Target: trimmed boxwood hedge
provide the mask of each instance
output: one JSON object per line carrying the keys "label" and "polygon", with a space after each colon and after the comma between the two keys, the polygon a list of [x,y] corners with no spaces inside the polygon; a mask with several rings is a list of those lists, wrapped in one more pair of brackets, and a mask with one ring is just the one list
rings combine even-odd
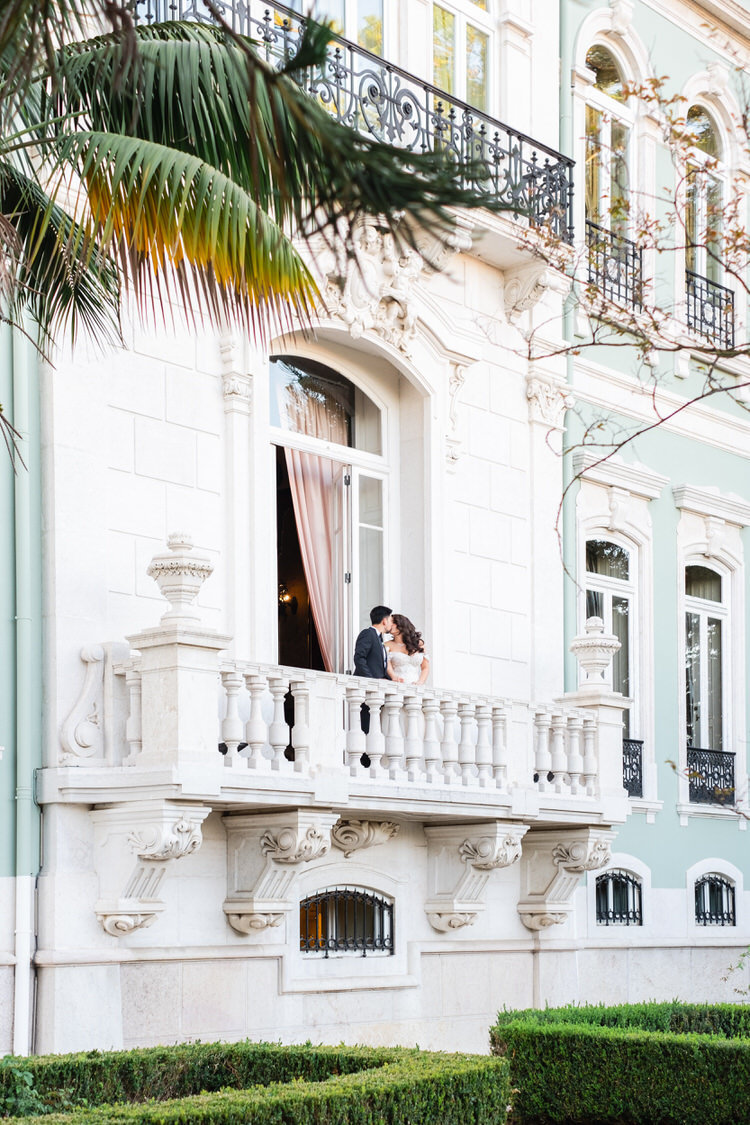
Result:
{"label": "trimmed boxwood hedge", "polygon": [[[381,1122],[400,1125],[503,1125],[509,1096],[508,1064],[502,1060],[478,1056],[435,1054],[415,1050],[271,1045],[247,1043],[213,1044],[46,1057],[24,1060],[40,1097],[54,1100],[62,1090],[67,1103],[75,1108],[42,1116],[5,1119],[61,1125],[106,1122],[115,1125],[197,1123],[228,1125],[251,1122],[255,1125],[314,1125],[377,1125]],[[11,1067],[0,1067],[0,1099],[5,1077],[9,1083]]]}
{"label": "trimmed boxwood hedge", "polygon": [[509,1058],[514,1099],[512,1120],[519,1125],[697,1125],[738,1125],[750,1122],[750,1038],[750,1010],[747,1006],[670,1004],[596,1006],[502,1012],[490,1033],[492,1054]]}

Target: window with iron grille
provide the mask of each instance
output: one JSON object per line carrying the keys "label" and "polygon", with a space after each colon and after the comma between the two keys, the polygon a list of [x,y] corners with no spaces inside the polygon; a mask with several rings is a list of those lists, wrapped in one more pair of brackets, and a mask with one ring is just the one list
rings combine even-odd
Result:
{"label": "window with iron grille", "polygon": [[331,952],[361,955],[376,954],[394,955],[394,936],[393,901],[363,889],[344,887],[326,888],[300,902],[300,950],[304,953],[322,953],[327,958]]}
{"label": "window with iron grille", "polygon": [[735,897],[735,889],[731,881],[720,875],[713,873],[704,876],[695,882],[695,920],[697,925],[736,926]]}
{"label": "window with iron grille", "polygon": [[622,870],[612,870],[598,877],[596,881],[596,920],[599,925],[614,925],[639,926],[643,925],[642,906],[642,890],[640,881],[634,876]]}

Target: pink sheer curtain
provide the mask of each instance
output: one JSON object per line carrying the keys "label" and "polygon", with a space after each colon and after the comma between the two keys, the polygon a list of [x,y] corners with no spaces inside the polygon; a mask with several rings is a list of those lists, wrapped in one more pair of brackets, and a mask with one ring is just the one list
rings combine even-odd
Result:
{"label": "pink sheer curtain", "polygon": [[[341,469],[336,463],[326,458],[289,448],[284,448],[303,563],[313,616],[326,671],[335,671],[337,606],[334,573],[336,506],[340,501],[336,485]],[[298,387],[286,387],[282,406],[288,429],[342,445],[347,445],[346,414],[336,403],[318,393],[306,394]]]}

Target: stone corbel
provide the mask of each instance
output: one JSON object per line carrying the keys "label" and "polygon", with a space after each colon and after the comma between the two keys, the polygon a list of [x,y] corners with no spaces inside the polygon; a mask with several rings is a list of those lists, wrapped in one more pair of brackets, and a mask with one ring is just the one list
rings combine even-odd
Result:
{"label": "stone corbel", "polygon": [[501,821],[492,821],[470,826],[425,826],[428,845],[428,900],[425,904],[425,912],[432,927],[439,932],[449,932],[474,924],[479,913],[486,909],[485,892],[492,871],[517,863],[521,856],[521,841],[527,830],[527,825]]}
{"label": "stone corbel", "polygon": [[223,907],[228,922],[239,934],[250,935],[280,926],[295,904],[292,892],[299,866],[323,857],[330,850],[332,829],[340,817],[335,813],[301,810],[267,814],[228,814],[223,818],[227,835],[228,892]]}
{"label": "stone corbel", "polygon": [[95,864],[99,875],[100,897],[95,906],[96,917],[106,933],[118,937],[151,925],[165,907],[158,895],[170,863],[197,851],[202,841],[202,823],[212,810],[207,807],[163,800],[151,802],[125,803],[91,811],[95,836]]}
{"label": "stone corbel", "polygon": [[614,831],[584,828],[565,830],[553,829],[530,832],[524,842],[521,876],[522,895],[517,910],[524,925],[532,931],[540,931],[565,922],[573,911],[573,896],[582,874],[606,866],[611,858],[611,843],[615,836]]}
{"label": "stone corbel", "polygon": [[335,824],[331,831],[331,843],[344,853],[345,858],[349,858],[356,851],[381,845],[394,838],[398,834],[400,826],[392,821],[347,820],[343,819]]}
{"label": "stone corbel", "polygon": [[529,264],[505,272],[503,291],[506,318],[510,324],[515,324],[521,315],[534,307],[548,290],[565,296],[570,287],[570,281],[543,261],[536,261]]}
{"label": "stone corbel", "polygon": [[62,765],[79,764],[81,759],[94,759],[103,757],[102,692],[105,653],[102,645],[92,645],[81,649],[80,657],[86,668],[83,684],[77,701],[62,725],[60,736],[62,748],[59,760]]}

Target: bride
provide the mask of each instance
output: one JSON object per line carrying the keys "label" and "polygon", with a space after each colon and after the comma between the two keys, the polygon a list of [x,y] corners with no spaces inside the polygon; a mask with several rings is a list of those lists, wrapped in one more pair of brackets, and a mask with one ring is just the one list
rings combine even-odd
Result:
{"label": "bride", "polygon": [[429,674],[429,660],[425,652],[422,637],[413,624],[406,616],[393,613],[392,618],[391,634],[393,639],[386,644],[388,655],[387,674],[393,681],[408,684],[424,684]]}

